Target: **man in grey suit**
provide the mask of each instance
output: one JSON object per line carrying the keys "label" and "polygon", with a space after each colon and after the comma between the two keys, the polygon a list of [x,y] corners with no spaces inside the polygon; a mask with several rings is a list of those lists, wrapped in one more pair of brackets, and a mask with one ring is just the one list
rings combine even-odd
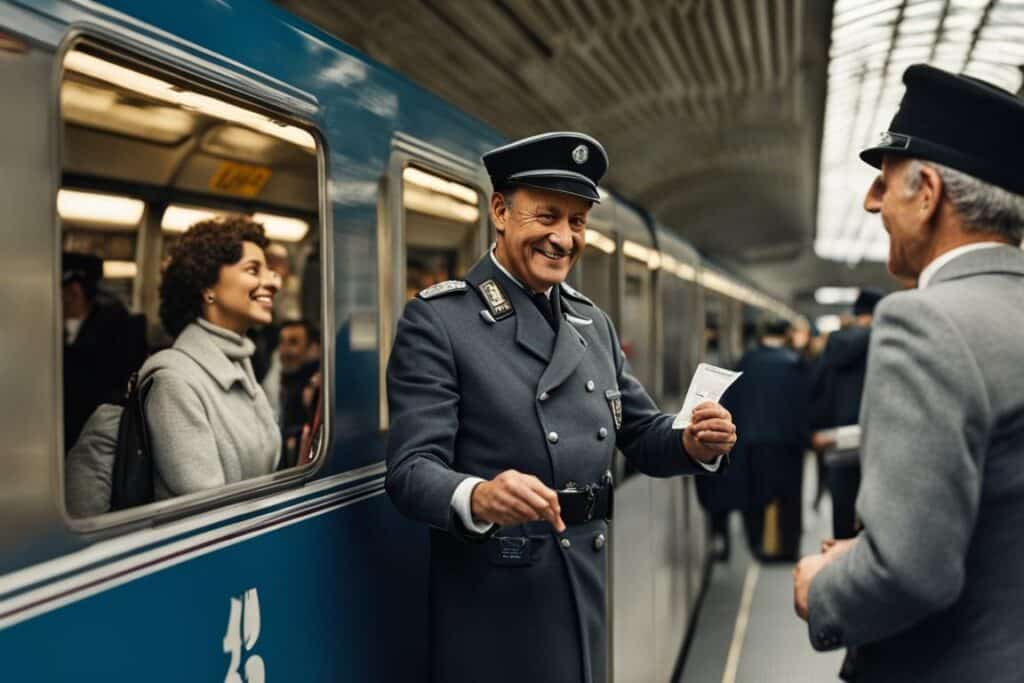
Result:
{"label": "man in grey suit", "polygon": [[917,64],[905,72],[906,95],[881,145],[862,152],[862,159],[882,169],[865,198],[865,209],[879,214],[890,237],[889,268],[894,275],[918,280],[918,289],[890,295],[877,308],[861,412],[863,480],[856,508],[864,528],[856,539],[838,542],[821,555],[804,557],[794,571],[796,611],[808,622],[812,646],[821,650],[850,646],[853,681],[1021,681],[1024,671],[1024,439],[1024,254],[1019,247],[1024,229],[1024,104],[1012,94],[980,81]]}
{"label": "man in grey suit", "polygon": [[584,249],[587,213],[600,198],[596,183],[607,168],[607,156],[597,140],[577,133],[551,133],[522,140],[486,153],[483,159],[495,188],[490,204],[497,242],[464,279],[427,287],[408,303],[399,325],[387,373],[391,426],[388,443],[387,491],[400,511],[431,526],[430,623],[431,680],[437,683],[602,683],[606,682],[605,545],[612,510],[611,459],[617,445],[636,468],[655,477],[715,471],[737,438],[728,411],[710,402],[697,406],[687,430],[673,431],[673,417],[660,412],[632,372],[607,314],[563,281]]}

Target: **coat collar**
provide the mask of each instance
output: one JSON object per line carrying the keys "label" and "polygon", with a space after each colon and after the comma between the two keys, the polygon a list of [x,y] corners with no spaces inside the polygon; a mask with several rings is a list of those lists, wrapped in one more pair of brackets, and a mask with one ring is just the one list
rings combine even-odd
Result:
{"label": "coat collar", "polygon": [[555,313],[560,319],[557,335],[530,299],[528,293],[518,284],[498,268],[488,254],[471,269],[466,279],[475,289],[488,280],[493,280],[498,283],[513,307],[514,315],[497,322],[498,325],[507,324],[514,318],[516,327],[515,338],[518,344],[547,364],[540,382],[539,391],[549,391],[564,382],[580,363],[588,343],[576,328],[576,324],[589,324],[592,320],[575,312],[562,295],[559,287],[551,290],[552,303]]}
{"label": "coat collar", "polygon": [[944,265],[933,275],[929,284],[933,284],[977,275],[995,273],[1003,273],[1024,276],[1024,251],[1011,245],[976,250],[961,254]]}
{"label": "coat collar", "polygon": [[201,320],[189,324],[179,335],[172,346],[190,357],[212,377],[225,392],[230,390],[235,383],[239,383],[251,397],[255,397],[256,391],[254,380],[249,377],[246,371],[255,348],[254,343],[249,339]]}

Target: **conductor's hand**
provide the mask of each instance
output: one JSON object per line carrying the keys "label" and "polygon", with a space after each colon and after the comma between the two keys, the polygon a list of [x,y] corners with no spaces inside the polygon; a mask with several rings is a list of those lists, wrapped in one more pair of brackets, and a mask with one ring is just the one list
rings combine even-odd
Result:
{"label": "conductor's hand", "polygon": [[473,490],[471,498],[471,511],[474,519],[500,525],[514,525],[541,520],[548,520],[559,534],[567,528],[560,517],[560,508],[556,492],[544,485],[537,477],[509,469],[499,474],[494,479],[477,484]]}
{"label": "conductor's hand", "polygon": [[719,404],[709,401],[705,401],[697,406],[692,413],[690,425],[682,432],[683,447],[690,456],[702,462],[710,463],[720,455],[731,451],[737,440],[736,429],[730,413]]}

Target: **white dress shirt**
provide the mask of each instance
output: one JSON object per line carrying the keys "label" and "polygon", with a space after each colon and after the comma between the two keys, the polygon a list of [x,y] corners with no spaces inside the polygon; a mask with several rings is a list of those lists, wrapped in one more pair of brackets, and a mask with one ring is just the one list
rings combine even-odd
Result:
{"label": "white dress shirt", "polygon": [[951,261],[960,256],[977,250],[1010,245],[1002,242],[987,241],[968,244],[953,249],[942,254],[929,263],[921,272],[918,279],[918,289],[926,288],[939,269]]}
{"label": "white dress shirt", "polygon": [[[468,531],[480,534],[488,532],[495,525],[485,522],[477,522],[472,515],[471,502],[472,492],[477,484],[485,481],[478,477],[469,477],[459,483],[452,496],[451,506]],[[530,289],[523,283],[509,272],[496,258],[494,254],[494,245],[492,245],[489,255],[494,265],[503,273],[524,290],[529,293]],[[699,465],[710,472],[716,472],[720,467],[723,456],[721,455],[711,464],[694,459]],[[550,299],[553,287],[545,289],[545,295]]]}

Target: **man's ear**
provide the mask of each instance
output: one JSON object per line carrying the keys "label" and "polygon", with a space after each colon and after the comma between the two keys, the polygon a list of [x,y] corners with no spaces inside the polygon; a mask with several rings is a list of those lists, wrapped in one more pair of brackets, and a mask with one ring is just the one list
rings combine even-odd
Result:
{"label": "man's ear", "polygon": [[490,199],[490,208],[491,218],[497,232],[504,233],[508,218],[509,208],[505,201],[504,196],[498,192],[493,192]]}
{"label": "man's ear", "polygon": [[921,164],[920,173],[920,188],[918,192],[918,199],[920,203],[918,209],[919,215],[924,223],[931,223],[937,214],[939,205],[943,198],[944,186],[942,178],[936,169],[926,164]]}

